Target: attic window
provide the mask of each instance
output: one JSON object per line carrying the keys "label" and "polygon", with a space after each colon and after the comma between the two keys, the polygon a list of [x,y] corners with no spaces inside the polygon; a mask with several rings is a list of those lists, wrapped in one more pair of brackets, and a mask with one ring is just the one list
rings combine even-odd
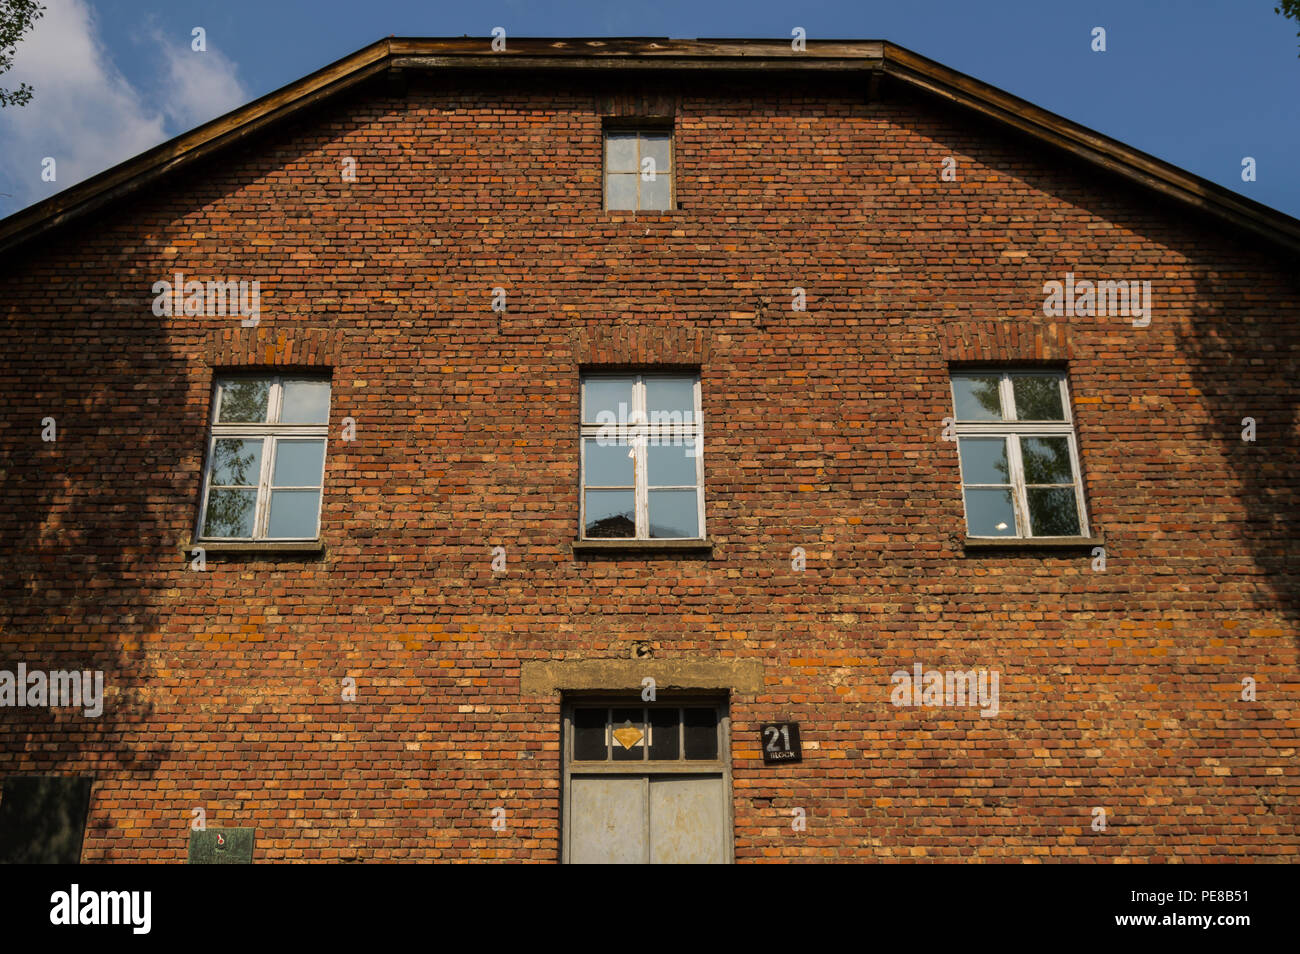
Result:
{"label": "attic window", "polygon": [[605,206],[609,210],[669,210],[675,208],[672,126],[648,125],[639,127],[619,126],[606,127],[604,137]]}

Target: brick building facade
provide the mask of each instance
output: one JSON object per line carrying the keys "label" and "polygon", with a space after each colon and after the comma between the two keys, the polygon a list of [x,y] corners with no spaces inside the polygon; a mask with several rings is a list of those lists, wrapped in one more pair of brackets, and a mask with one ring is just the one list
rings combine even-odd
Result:
{"label": "brick building facade", "polygon": [[[889,44],[668,41],[586,41],[388,40],[0,223],[0,637],[6,669],[103,671],[103,713],[17,705],[0,714],[0,777],[90,777],[82,861],[185,861],[193,827],[255,829],[256,861],[578,860],[611,856],[729,860],[1294,860],[1299,842],[1296,801],[1300,290],[1300,223]],[[583,385],[652,402],[671,387],[696,388],[700,483],[670,491],[631,440],[626,464],[583,443]],[[311,382],[329,381],[327,412],[288,435],[323,440],[323,480],[272,475],[274,424]],[[186,282],[259,282],[259,320],[155,304],[179,272]],[[1045,305],[1049,282],[1125,281],[1147,290],[1148,315]],[[993,675],[996,707],[924,695],[930,672]],[[664,209],[637,165],[616,184],[616,150],[641,158],[667,139]],[[253,394],[254,437],[224,437],[213,404]],[[765,724],[797,723],[803,760],[764,762]],[[1037,438],[1007,408],[1048,391],[1065,397]],[[219,476],[213,449],[259,446],[258,474]],[[319,534],[274,527],[316,500]],[[216,527],[216,499],[236,514],[223,534]],[[994,409],[964,421],[972,394]],[[580,740],[600,747],[584,775]]]}

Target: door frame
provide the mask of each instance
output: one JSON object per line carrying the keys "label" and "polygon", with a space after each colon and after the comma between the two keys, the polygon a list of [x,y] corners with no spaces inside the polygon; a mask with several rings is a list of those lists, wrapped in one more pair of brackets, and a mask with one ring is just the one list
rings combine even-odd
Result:
{"label": "door frame", "polygon": [[[571,804],[572,775],[591,776],[599,775],[645,777],[656,776],[721,776],[724,788],[724,824],[726,828],[724,863],[735,863],[734,804],[731,747],[730,692],[657,692],[655,702],[642,701],[639,691],[596,690],[563,694],[560,730],[561,794],[562,803],[560,834],[561,864],[570,864]],[[579,706],[599,706],[650,707],[666,705],[697,707],[713,706],[718,712],[719,738],[719,758],[713,761],[645,762],[603,762],[581,763],[575,772],[570,756],[572,751],[573,710]]]}

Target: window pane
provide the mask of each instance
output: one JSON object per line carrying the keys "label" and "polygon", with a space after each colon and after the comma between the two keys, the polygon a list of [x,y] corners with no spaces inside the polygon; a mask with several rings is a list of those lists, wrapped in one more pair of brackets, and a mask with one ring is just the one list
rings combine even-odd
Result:
{"label": "window pane", "polygon": [[276,457],[273,468],[272,486],[315,487],[322,485],[325,440],[300,441],[283,439],[276,442]]}
{"label": "window pane", "polygon": [[280,423],[305,424],[327,424],[330,392],[330,382],[315,380],[283,381],[283,394],[280,418]]}
{"label": "window pane", "polygon": [[320,490],[278,490],[271,493],[268,537],[279,538],[315,538],[317,533],[317,521],[319,514]]}
{"label": "window pane", "polygon": [[633,133],[607,133],[605,141],[606,172],[632,172],[637,171],[637,135]]}
{"label": "window pane", "polygon": [[962,471],[962,479],[964,484],[1010,484],[1010,479],[1006,448],[1006,439],[1001,437],[987,438],[962,437],[959,441],[959,448]]}
{"label": "window pane", "polygon": [[[583,380],[583,410],[582,419],[584,423],[597,424],[628,422],[632,413],[632,394],[634,377],[592,377]],[[613,416],[598,417],[602,413]]]}
{"label": "window pane", "polygon": [[649,157],[654,160],[654,167],[657,174],[661,175],[671,173],[670,140],[670,134],[666,132],[661,133],[643,134],[640,148],[642,161]]}
{"label": "window pane", "polygon": [[619,210],[630,210],[636,208],[638,175],[634,173],[624,174],[611,174],[607,174],[607,190],[606,205],[608,209]]}
{"label": "window pane", "polygon": [[219,438],[214,443],[211,484],[215,486],[259,486],[260,478],[263,442],[262,438],[249,439]]}
{"label": "window pane", "polygon": [[1012,376],[1012,383],[1017,420],[1046,420],[1061,421],[1065,419],[1061,396],[1060,378],[1053,376],[1034,375],[1036,376]]}
{"label": "window pane", "polygon": [[648,492],[649,504],[649,536],[653,538],[699,538],[698,511],[698,495],[696,490],[652,490]]}
{"label": "window pane", "polygon": [[1073,484],[1073,470],[1070,457],[1068,439],[1062,435],[1061,437],[1021,437],[1020,442],[1026,484]]}
{"label": "window pane", "polygon": [[646,449],[648,457],[648,486],[695,486],[697,475],[697,459],[694,455],[694,438],[688,441],[677,438],[660,438],[657,443],[650,440]]}
{"label": "window pane", "polygon": [[639,708],[617,708],[612,711],[612,753],[615,761],[624,761],[643,760],[645,751],[644,739],[645,727],[643,721],[643,710]]}
{"label": "window pane", "polygon": [[584,536],[590,538],[617,538],[636,537],[634,492],[628,491],[586,491]]}
{"label": "window pane", "polygon": [[635,461],[631,455],[633,448],[628,442],[611,439],[589,438],[584,440],[584,486],[631,487],[635,486]]}
{"label": "window pane", "polygon": [[641,193],[640,208],[648,210],[667,210],[671,208],[671,175],[664,173],[659,173],[653,181],[642,180],[640,184]]}
{"label": "window pane", "polygon": [[952,380],[957,420],[1002,420],[1002,412],[999,388],[1000,377],[996,375],[955,375]]}
{"label": "window pane", "polygon": [[1027,492],[1033,536],[1078,536],[1080,532],[1075,494],[1073,488],[1028,488]]}
{"label": "window pane", "polygon": [[271,379],[241,379],[228,380],[222,383],[221,390],[218,423],[266,423]]}
{"label": "window pane", "polygon": [[972,536],[996,537],[1017,535],[1016,524],[1010,490],[994,489],[966,489],[965,496],[968,525],[968,533]]}
{"label": "window pane", "polygon": [[684,713],[684,742],[685,758],[689,760],[714,760],[718,758],[718,738],[716,709],[711,708],[685,708]]}
{"label": "window pane", "polygon": [[607,709],[601,708],[580,708],[575,710],[573,718],[574,749],[573,754],[574,760],[587,760],[604,761],[607,757],[605,737]]}
{"label": "window pane", "polygon": [[647,418],[649,423],[672,425],[694,423],[695,400],[694,393],[695,377],[680,377],[666,378],[649,376],[644,379],[646,390]]}
{"label": "window pane", "polygon": [[650,758],[660,760],[674,760],[678,759],[679,741],[679,710],[675,708],[651,708],[650,713],[651,731]]}
{"label": "window pane", "polygon": [[238,537],[247,538],[252,537],[257,495],[257,490],[234,490],[210,489],[202,534],[209,537]]}

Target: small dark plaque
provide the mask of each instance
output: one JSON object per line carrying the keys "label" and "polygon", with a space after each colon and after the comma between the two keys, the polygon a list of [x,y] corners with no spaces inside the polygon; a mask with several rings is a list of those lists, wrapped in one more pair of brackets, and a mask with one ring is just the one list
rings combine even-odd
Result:
{"label": "small dark plaque", "polygon": [[802,761],[802,755],[798,723],[792,722],[763,724],[761,728],[764,762],[770,764]]}
{"label": "small dark plaque", "polygon": [[252,864],[255,841],[255,828],[208,828],[204,830],[191,830],[188,849],[188,864]]}

